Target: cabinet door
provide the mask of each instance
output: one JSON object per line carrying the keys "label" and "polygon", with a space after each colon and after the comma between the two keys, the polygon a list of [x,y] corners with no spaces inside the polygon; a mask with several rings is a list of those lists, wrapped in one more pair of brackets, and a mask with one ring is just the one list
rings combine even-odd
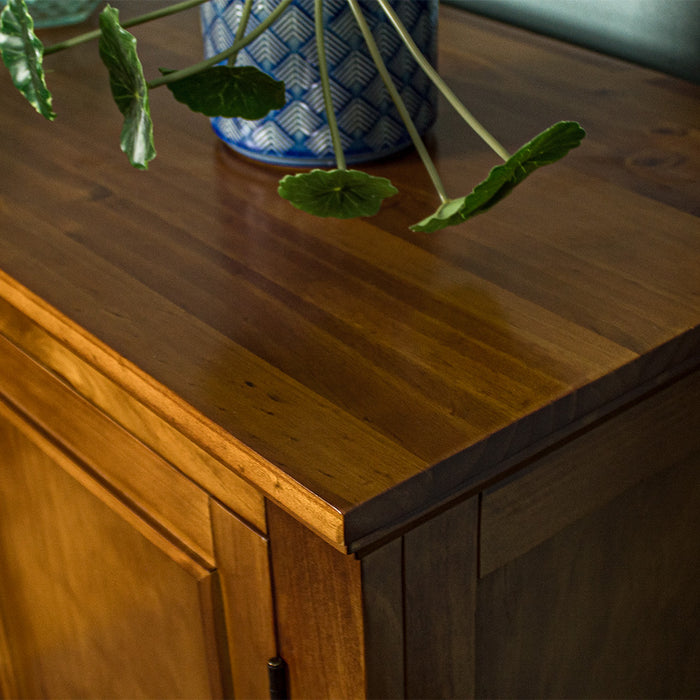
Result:
{"label": "cabinet door", "polygon": [[0,688],[5,695],[21,697],[203,698],[222,695],[215,622],[220,608],[217,575],[139,517],[98,481],[94,480],[57,446],[0,400],[0,615],[6,656],[0,659]]}

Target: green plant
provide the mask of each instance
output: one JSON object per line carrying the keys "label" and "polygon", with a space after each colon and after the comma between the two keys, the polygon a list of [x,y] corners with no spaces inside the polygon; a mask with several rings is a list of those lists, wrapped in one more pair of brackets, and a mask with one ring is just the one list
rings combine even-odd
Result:
{"label": "green plant", "polygon": [[[99,29],[45,48],[37,36],[25,0],[8,0],[0,18],[0,51],[16,87],[41,115],[52,121],[55,117],[43,67],[44,56],[98,38],[100,57],[108,71],[113,99],[124,117],[120,144],[133,166],[144,170],[156,155],[148,97],[152,89],[167,85],[176,100],[205,115],[258,119],[285,104],[284,84],[254,68],[235,66],[237,53],[270,27],[289,6],[293,0],[282,0],[264,21],[253,30],[246,31],[253,0],[246,0],[234,44],[222,53],[181,70],[161,70],[159,76],[147,81],[136,48],[136,39],[126,28],[195,7],[207,0],[190,0],[120,23],[118,11],[107,5],[99,16]],[[420,66],[466,123],[505,161],[492,169],[487,178],[464,197],[449,198],[436,168],[392,82],[357,0],[347,0],[371,55],[441,201],[436,211],[410,228],[429,233],[462,222],[492,207],[506,196],[535,169],[560,159],[579,144],[586,134],[577,122],[561,121],[546,129],[512,155],[476,120],[421,53],[387,0],[376,0]],[[323,24],[323,0],[315,0],[315,25],[325,109],[336,160],[336,168],[285,176],[279,183],[278,193],[298,208],[317,216],[344,218],[376,215],[384,199],[398,193],[389,180],[347,168],[332,104],[329,76],[325,60]]]}

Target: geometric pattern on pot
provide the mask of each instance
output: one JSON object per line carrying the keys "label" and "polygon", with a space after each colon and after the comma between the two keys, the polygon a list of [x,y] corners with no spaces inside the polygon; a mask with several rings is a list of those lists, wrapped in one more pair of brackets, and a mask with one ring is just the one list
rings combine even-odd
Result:
{"label": "geometric pattern on pot", "polygon": [[[250,121],[234,118],[212,118],[212,125],[218,136],[234,150],[249,157],[274,164],[307,167],[336,164],[325,113],[319,75],[314,23],[314,0],[294,0],[282,17],[238,55],[237,65],[254,66],[285,83],[287,101],[284,107],[259,120]],[[348,164],[368,161],[395,153],[410,145],[410,140],[403,124],[374,65],[346,0],[324,0],[325,45],[335,111]],[[375,0],[360,0],[363,11],[391,75],[420,133],[427,131],[436,119],[437,92],[403,44]],[[200,8],[205,58],[231,47],[245,0],[211,0]],[[392,4],[423,53],[435,64],[437,53],[438,0],[393,0]],[[247,29],[254,29],[277,5],[279,0],[255,0]]]}

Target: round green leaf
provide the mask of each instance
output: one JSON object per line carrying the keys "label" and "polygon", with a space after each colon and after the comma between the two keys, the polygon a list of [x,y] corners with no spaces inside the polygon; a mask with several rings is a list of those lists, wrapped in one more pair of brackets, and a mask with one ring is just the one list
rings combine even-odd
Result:
{"label": "round green leaf", "polygon": [[[215,66],[188,77],[166,84],[176,99],[195,111],[210,117],[237,117],[245,119],[261,119],[273,110],[282,108],[286,100],[284,83],[276,80],[253,66],[232,67],[228,66]],[[168,71],[161,69],[162,73],[167,75]]]}
{"label": "round green leaf", "polygon": [[374,216],[380,209],[383,199],[395,195],[398,191],[388,179],[369,175],[360,171],[339,169],[327,171],[317,169],[307,173],[286,176],[280,182],[278,191],[281,196],[289,201],[297,208],[320,217],[330,217],[342,219]]}
{"label": "round green leaf", "polygon": [[15,86],[20,92],[41,115],[50,120],[56,116],[52,109],[52,96],[46,84],[43,68],[43,44],[34,32],[34,23],[24,0],[8,0],[0,16],[0,53]]}
{"label": "round green leaf", "polygon": [[100,56],[109,73],[110,85],[114,100],[124,117],[124,122],[121,134],[121,148],[128,156],[132,165],[145,170],[148,162],[156,156],[153,141],[153,125],[151,120],[147,85],[141,64],[136,51],[136,38],[120,26],[118,10],[108,5],[100,14],[100,25],[101,35],[99,43]]}

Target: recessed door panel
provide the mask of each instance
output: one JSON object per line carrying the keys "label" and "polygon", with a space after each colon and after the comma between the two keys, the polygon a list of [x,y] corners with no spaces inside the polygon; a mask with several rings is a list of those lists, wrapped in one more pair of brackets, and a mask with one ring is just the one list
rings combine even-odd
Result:
{"label": "recessed door panel", "polygon": [[90,479],[69,457],[0,402],[0,610],[11,667],[3,674],[16,685],[15,692],[20,697],[118,697],[203,698],[221,694],[213,616],[219,607],[215,575],[127,508],[108,489]]}

